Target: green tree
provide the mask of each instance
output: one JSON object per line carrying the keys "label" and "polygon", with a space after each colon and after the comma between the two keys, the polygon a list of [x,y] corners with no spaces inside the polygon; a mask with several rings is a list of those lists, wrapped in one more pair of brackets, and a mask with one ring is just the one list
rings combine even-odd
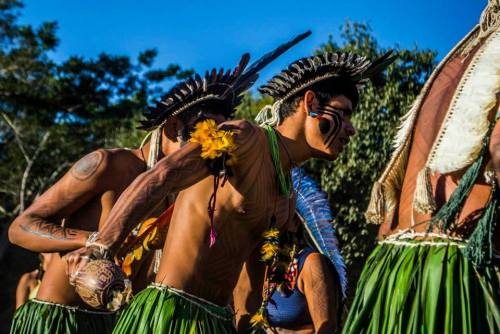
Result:
{"label": "green tree", "polygon": [[126,56],[116,56],[103,53],[94,59],[90,59],[74,56],[61,63],[54,63],[47,54],[56,48],[58,41],[56,34],[57,25],[53,22],[45,23],[36,28],[28,25],[18,25],[17,20],[22,4],[14,0],[1,0],[0,5],[0,128],[0,211],[3,215],[3,221],[11,219],[21,211],[74,161],[84,154],[99,147],[112,147],[116,145],[138,145],[143,134],[135,130],[136,122],[149,100],[160,95],[164,81],[173,78],[182,78],[191,73],[173,64],[165,68],[157,69],[152,67],[157,53],[154,49],[143,51],[135,61]]}
{"label": "green tree", "polygon": [[133,60],[127,56],[103,54],[91,59],[75,56],[59,63],[53,61],[48,53],[57,47],[58,41],[56,34],[57,26],[56,22],[46,22],[37,27],[19,24],[18,19],[24,5],[18,0],[0,0],[0,283],[4,288],[0,293],[0,332],[7,331],[12,314],[14,291],[20,273],[34,269],[36,258],[33,254],[10,245],[7,240],[7,229],[10,222],[67,170],[70,164],[85,154],[100,147],[138,146],[144,134],[135,129],[137,120],[150,100],[158,97],[167,81],[173,78],[183,78],[191,73],[174,64],[161,68],[154,68],[153,64],[157,53],[154,49],[146,50]]}

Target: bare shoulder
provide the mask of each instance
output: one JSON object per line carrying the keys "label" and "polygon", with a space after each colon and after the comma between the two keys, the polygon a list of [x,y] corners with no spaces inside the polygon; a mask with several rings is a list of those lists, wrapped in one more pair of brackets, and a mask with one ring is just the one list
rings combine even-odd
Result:
{"label": "bare shoulder", "polygon": [[326,277],[334,273],[333,268],[331,264],[325,256],[318,252],[313,252],[306,257],[302,271],[307,274],[307,276],[319,278],[317,277]]}
{"label": "bare shoulder", "polygon": [[259,131],[259,127],[256,125],[246,120],[232,120],[221,123],[219,126],[220,129],[228,131],[233,131],[237,136],[238,137],[247,137]]}
{"label": "bare shoulder", "polygon": [[75,178],[79,180],[84,181],[96,175],[105,172],[107,167],[109,165],[111,153],[108,150],[100,149],[87,154],[73,165],[71,169],[71,173]]}
{"label": "bare shoulder", "polygon": [[326,264],[326,260],[325,256],[320,253],[315,251],[315,252],[310,253],[307,257],[304,263],[304,268],[308,266],[322,266],[325,262]]}
{"label": "bare shoulder", "polygon": [[24,284],[28,284],[32,281],[36,280],[37,274],[38,274],[38,270],[34,270],[34,271],[26,273],[21,276],[19,280],[19,285]]}
{"label": "bare shoulder", "polygon": [[227,131],[231,131],[235,134],[234,139],[237,149],[236,153],[239,160],[247,158],[253,158],[255,154],[258,154],[262,151],[257,149],[263,142],[262,133],[262,128],[248,121],[244,120],[233,120],[222,123],[219,128]]}

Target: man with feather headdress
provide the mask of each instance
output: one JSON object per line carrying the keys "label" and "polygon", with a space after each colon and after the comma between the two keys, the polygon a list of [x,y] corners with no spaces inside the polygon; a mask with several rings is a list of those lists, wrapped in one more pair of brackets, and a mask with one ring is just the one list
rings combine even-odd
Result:
{"label": "man with feather headdress", "polygon": [[500,1],[490,0],[481,17],[481,21],[441,62],[426,83],[416,101],[404,119],[396,139],[396,149],[385,171],[373,187],[371,203],[365,215],[370,222],[382,224],[379,231],[379,244],[368,259],[358,284],[358,289],[343,333],[500,333],[500,272],[498,260],[500,233],[498,226],[498,186],[500,178],[500,127],[499,116],[500,80]]}
{"label": "man with feather headdress", "polygon": [[[391,56],[392,52],[388,52],[372,62],[363,57],[350,53],[327,53],[300,59],[294,62],[260,88],[260,92],[274,98],[274,103],[263,108],[255,120],[263,127],[270,138],[276,132],[288,161],[288,168],[296,166],[310,157],[315,157],[330,160],[336,159],[355,131],[349,119],[359,103],[359,91],[366,81],[384,70],[396,58]],[[239,278],[238,287],[234,294],[235,304],[238,309],[238,329],[244,333],[251,325],[256,332],[261,328],[270,328],[268,302],[271,296],[273,281],[279,268],[273,269],[279,261],[280,247],[280,233],[286,229],[272,221],[270,229],[263,234],[262,258],[267,264],[266,274],[260,261],[260,248],[256,248],[244,266]],[[313,311],[314,329],[319,333],[332,333],[339,324],[335,314],[338,310],[333,303],[335,292],[329,290],[329,296],[319,296],[311,305],[322,306]],[[278,168],[281,193],[289,194],[293,192],[290,179],[280,175]],[[323,230],[329,237],[335,238],[329,221]],[[321,249],[333,259],[332,249]],[[317,283],[332,283],[327,280],[320,279]],[[338,274],[343,272],[342,266],[337,266]],[[299,200],[299,208],[304,208],[303,201]],[[294,322],[301,319],[288,319]],[[263,284],[264,276],[267,283]],[[291,215],[295,210],[290,210]]]}

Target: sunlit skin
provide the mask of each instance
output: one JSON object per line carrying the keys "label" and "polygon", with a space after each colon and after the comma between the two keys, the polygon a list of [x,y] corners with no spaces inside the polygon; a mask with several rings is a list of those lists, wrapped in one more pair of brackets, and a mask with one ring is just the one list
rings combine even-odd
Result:
{"label": "sunlit skin", "polygon": [[[409,157],[399,202],[399,208],[386,214],[385,221],[381,226],[378,235],[380,239],[402,230],[406,230],[412,227],[418,232],[426,232],[431,215],[421,214],[413,209],[413,200],[418,172],[424,167],[433,144],[437,136],[446,113],[449,101],[458,84],[463,73],[473,56],[473,52],[466,57],[458,56],[451,60],[436,79],[428,95],[433,97],[433,101],[424,104],[418,116],[412,138]],[[480,176],[467,199],[457,221],[459,228],[449,234],[467,238],[475,226],[478,219],[489,198],[492,189],[480,172]],[[466,169],[443,175],[437,173],[431,176],[431,180],[436,202],[439,208],[449,199]],[[498,182],[500,178],[500,125],[497,121],[490,138],[489,155],[486,160],[491,162]],[[496,250],[500,249],[500,224],[497,224],[494,243]],[[492,122],[499,107],[499,92],[497,98],[497,104],[492,108],[489,116]]]}
{"label": "sunlit skin", "polygon": [[[31,272],[23,274],[19,280],[16,290],[16,309],[25,303],[29,298],[32,291],[36,288],[39,283],[39,278],[41,273],[39,271],[40,269],[37,269]],[[54,253],[41,253],[41,269],[44,271],[46,271],[51,258]]]}
{"label": "sunlit skin", "polygon": [[[215,226],[218,239],[213,247],[209,246],[210,221],[207,211],[207,205],[213,190],[213,178],[210,174],[206,161],[200,157],[200,146],[190,143],[161,161],[151,170],[138,177],[122,195],[112,210],[98,240],[114,254],[130,230],[147,216],[154,206],[171,193],[179,192],[164,248],[164,252],[156,282],[180,289],[220,305],[227,305],[231,299],[232,291],[236,284],[243,265],[260,241],[261,235],[269,227],[273,214],[280,229],[285,227],[294,214],[294,199],[279,193],[266,135],[263,129],[245,121],[230,121],[221,124],[220,128],[233,131],[238,162],[232,169],[232,174],[224,186],[218,190],[215,211]],[[299,104],[297,112],[287,118],[277,128],[280,137],[279,146],[282,170],[286,173],[295,165],[313,157],[320,157],[332,160],[337,157],[340,138],[347,138],[355,132],[347,119],[339,138],[327,147],[324,142],[328,135],[320,132],[317,119],[310,117],[307,110],[317,110],[318,104],[314,92],[308,90]],[[91,253],[92,249],[83,248],[66,255],[70,274],[77,271],[89,260],[83,257]],[[340,109],[352,109],[351,101],[341,95],[332,99],[329,104]]]}
{"label": "sunlit skin", "polygon": [[[112,208],[120,195],[135,178],[146,170],[146,162],[149,152],[149,143],[140,150],[114,149],[95,151],[82,158],[55,184],[37,199],[25,212],[15,219],[9,229],[9,239],[13,243],[35,252],[54,252],[44,276],[37,297],[38,299],[68,305],[86,306],[69,283],[66,264],[61,257],[67,252],[83,247],[90,233],[102,228]],[[150,253],[139,265],[133,268],[136,274],[132,277],[134,290],[139,290],[145,287],[154,277],[152,270],[153,253]],[[183,127],[183,123],[179,121],[170,121],[163,132],[160,158],[178,149],[180,144],[176,137],[177,128]],[[171,198],[161,201],[149,216],[157,216],[172,202]]]}

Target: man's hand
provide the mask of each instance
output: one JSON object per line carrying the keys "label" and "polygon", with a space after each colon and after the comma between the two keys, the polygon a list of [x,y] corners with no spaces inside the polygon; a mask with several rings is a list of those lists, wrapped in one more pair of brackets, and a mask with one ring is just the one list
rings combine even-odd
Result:
{"label": "man's hand", "polygon": [[66,254],[63,259],[66,263],[66,272],[69,278],[70,284],[73,285],[78,274],[86,264],[93,260],[108,258],[99,249],[93,246],[83,247],[71,252]]}

